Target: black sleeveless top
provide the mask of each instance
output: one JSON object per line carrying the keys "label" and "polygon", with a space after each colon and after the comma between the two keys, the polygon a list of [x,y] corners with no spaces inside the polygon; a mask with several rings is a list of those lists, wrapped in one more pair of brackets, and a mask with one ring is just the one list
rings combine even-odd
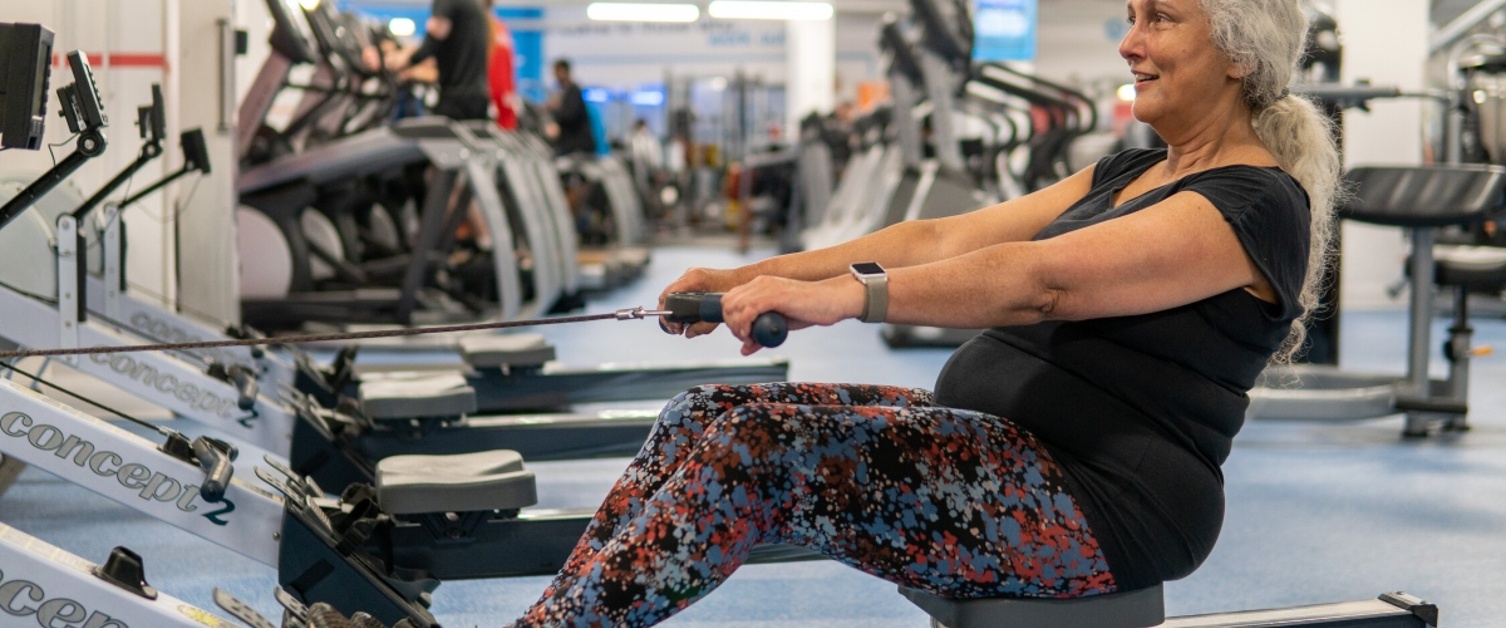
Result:
{"label": "black sleeveless top", "polygon": [[1229,166],[1196,173],[1113,207],[1114,194],[1167,155],[1162,149],[1125,151],[1098,162],[1090,193],[1034,237],[1041,240],[1136,212],[1186,190],[1203,195],[1221,212],[1280,299],[1272,305],[1239,288],[1190,304],[1151,314],[989,329],[962,346],[942,369],[935,388],[937,404],[986,412],[1013,421],[1038,437],[1064,470],[1070,492],[1081,507],[1121,590],[1137,589],[1188,575],[1210,554],[1223,521],[1222,465],[1243,422],[1249,398],[1245,395],[1302,310],[1297,300],[1305,274],[1310,239],[1308,199],[1300,184],[1277,168]]}

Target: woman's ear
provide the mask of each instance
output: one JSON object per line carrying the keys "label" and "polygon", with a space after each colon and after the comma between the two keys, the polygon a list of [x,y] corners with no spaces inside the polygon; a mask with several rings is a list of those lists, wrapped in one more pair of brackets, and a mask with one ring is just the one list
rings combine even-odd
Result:
{"label": "woman's ear", "polygon": [[1236,61],[1230,60],[1228,64],[1227,72],[1227,76],[1232,79],[1238,80],[1242,80],[1254,72],[1255,66],[1254,62],[1246,63],[1241,63]]}

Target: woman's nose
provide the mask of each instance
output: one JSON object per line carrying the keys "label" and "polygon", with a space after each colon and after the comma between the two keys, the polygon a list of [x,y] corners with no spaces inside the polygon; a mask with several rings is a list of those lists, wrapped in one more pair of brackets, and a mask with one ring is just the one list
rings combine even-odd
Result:
{"label": "woman's nose", "polygon": [[1143,39],[1138,25],[1132,25],[1119,44],[1119,53],[1125,60],[1134,61],[1144,57],[1142,48]]}

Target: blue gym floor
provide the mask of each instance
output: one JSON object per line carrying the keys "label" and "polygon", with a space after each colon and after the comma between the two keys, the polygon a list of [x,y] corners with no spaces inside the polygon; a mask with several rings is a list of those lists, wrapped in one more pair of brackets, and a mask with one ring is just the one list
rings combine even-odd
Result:
{"label": "blue gym floor", "polygon": [[[1180,615],[1370,598],[1385,591],[1404,590],[1439,604],[1444,627],[1501,626],[1506,619],[1506,456],[1506,358],[1477,360],[1472,378],[1470,433],[1415,442],[1399,439],[1400,417],[1344,424],[1254,423],[1245,427],[1225,468],[1228,498],[1226,524],[1216,551],[1198,572],[1166,587],[1168,613]],[[117,544],[144,555],[149,582],[160,590],[209,609],[212,587],[224,588],[271,615],[274,571],[41,472],[29,468],[0,500],[0,520],[98,563]],[[671,626],[785,626],[918,627],[927,625],[925,615],[897,596],[892,585],[831,562],[747,566],[705,600],[666,623]],[[873,326],[849,322],[830,328],[798,332],[775,352],[791,359],[791,379],[930,386],[947,355],[947,350],[888,350]],[[652,321],[590,323],[537,329],[558,345],[561,358],[568,363],[645,362],[737,358],[737,344],[726,334],[690,341],[662,335]],[[446,627],[498,626],[513,618],[543,590],[544,577],[445,583],[435,593],[434,613]],[[1342,314],[1341,362],[1358,370],[1401,373],[1404,362],[1404,314],[1396,310]],[[594,298],[587,309],[596,312],[652,303],[662,287],[690,265],[725,266],[753,260],[721,249],[676,246],[657,249],[648,273],[634,284]],[[536,463],[542,506],[595,506],[626,461]],[[1478,319],[1476,342],[1506,348],[1506,321]]]}

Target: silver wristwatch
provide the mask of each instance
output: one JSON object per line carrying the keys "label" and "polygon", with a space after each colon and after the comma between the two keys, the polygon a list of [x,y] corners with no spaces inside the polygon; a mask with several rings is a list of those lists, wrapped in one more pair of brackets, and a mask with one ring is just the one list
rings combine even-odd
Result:
{"label": "silver wristwatch", "polygon": [[850,269],[852,274],[859,282],[865,286],[865,304],[860,320],[871,323],[883,322],[886,318],[888,303],[888,278],[885,269],[876,262],[859,262],[851,265]]}

